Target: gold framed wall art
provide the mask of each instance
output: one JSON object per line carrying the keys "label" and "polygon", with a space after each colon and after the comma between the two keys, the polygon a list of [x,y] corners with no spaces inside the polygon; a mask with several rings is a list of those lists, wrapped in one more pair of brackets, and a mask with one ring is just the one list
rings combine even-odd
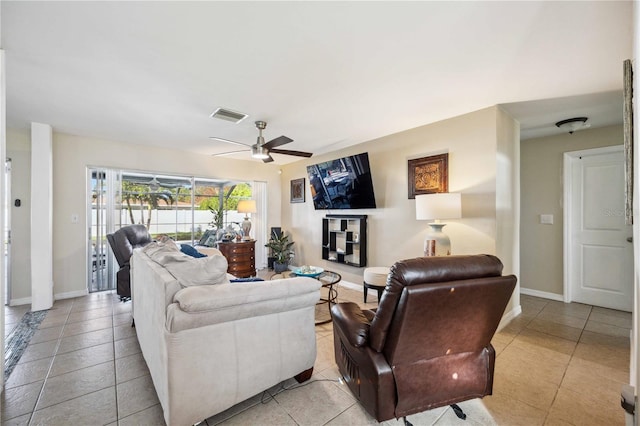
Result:
{"label": "gold framed wall art", "polygon": [[409,160],[408,161],[408,199],[415,199],[415,195],[448,192],[448,153]]}

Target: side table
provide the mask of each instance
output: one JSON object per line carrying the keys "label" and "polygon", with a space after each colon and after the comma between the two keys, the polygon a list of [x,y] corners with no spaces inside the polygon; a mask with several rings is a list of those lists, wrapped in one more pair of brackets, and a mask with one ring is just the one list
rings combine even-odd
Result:
{"label": "side table", "polygon": [[250,241],[230,242],[218,242],[218,248],[227,260],[228,264],[227,272],[239,278],[248,278],[256,275],[255,260],[255,240]]}

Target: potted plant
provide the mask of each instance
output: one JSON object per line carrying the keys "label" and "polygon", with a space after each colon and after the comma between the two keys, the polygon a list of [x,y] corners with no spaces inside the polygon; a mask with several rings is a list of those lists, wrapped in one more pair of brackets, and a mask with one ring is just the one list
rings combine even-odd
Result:
{"label": "potted plant", "polygon": [[277,273],[283,273],[288,267],[289,261],[293,252],[291,248],[294,242],[290,241],[288,236],[282,231],[279,236],[274,232],[265,247],[271,248],[272,255],[274,258],[274,271]]}

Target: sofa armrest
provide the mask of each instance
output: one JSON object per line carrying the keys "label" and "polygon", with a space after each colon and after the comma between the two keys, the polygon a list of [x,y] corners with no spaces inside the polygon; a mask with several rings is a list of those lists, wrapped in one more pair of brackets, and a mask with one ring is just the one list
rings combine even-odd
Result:
{"label": "sofa armrest", "polygon": [[184,330],[243,319],[301,310],[308,310],[313,315],[314,306],[319,300],[321,283],[317,280],[305,277],[269,281],[197,286],[185,288],[175,294],[174,301],[167,309],[166,329],[171,332],[178,332]]}
{"label": "sofa armrest", "polygon": [[331,309],[334,326],[340,328],[351,345],[358,348],[367,344],[369,337],[370,320],[364,314],[359,306],[355,303],[351,302],[334,304]]}

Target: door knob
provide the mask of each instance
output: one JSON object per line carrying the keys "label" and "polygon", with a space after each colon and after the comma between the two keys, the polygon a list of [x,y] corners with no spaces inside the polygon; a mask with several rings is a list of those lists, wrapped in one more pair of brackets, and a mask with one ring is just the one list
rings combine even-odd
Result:
{"label": "door knob", "polygon": [[633,237],[627,237],[627,242],[632,243],[633,241]]}

